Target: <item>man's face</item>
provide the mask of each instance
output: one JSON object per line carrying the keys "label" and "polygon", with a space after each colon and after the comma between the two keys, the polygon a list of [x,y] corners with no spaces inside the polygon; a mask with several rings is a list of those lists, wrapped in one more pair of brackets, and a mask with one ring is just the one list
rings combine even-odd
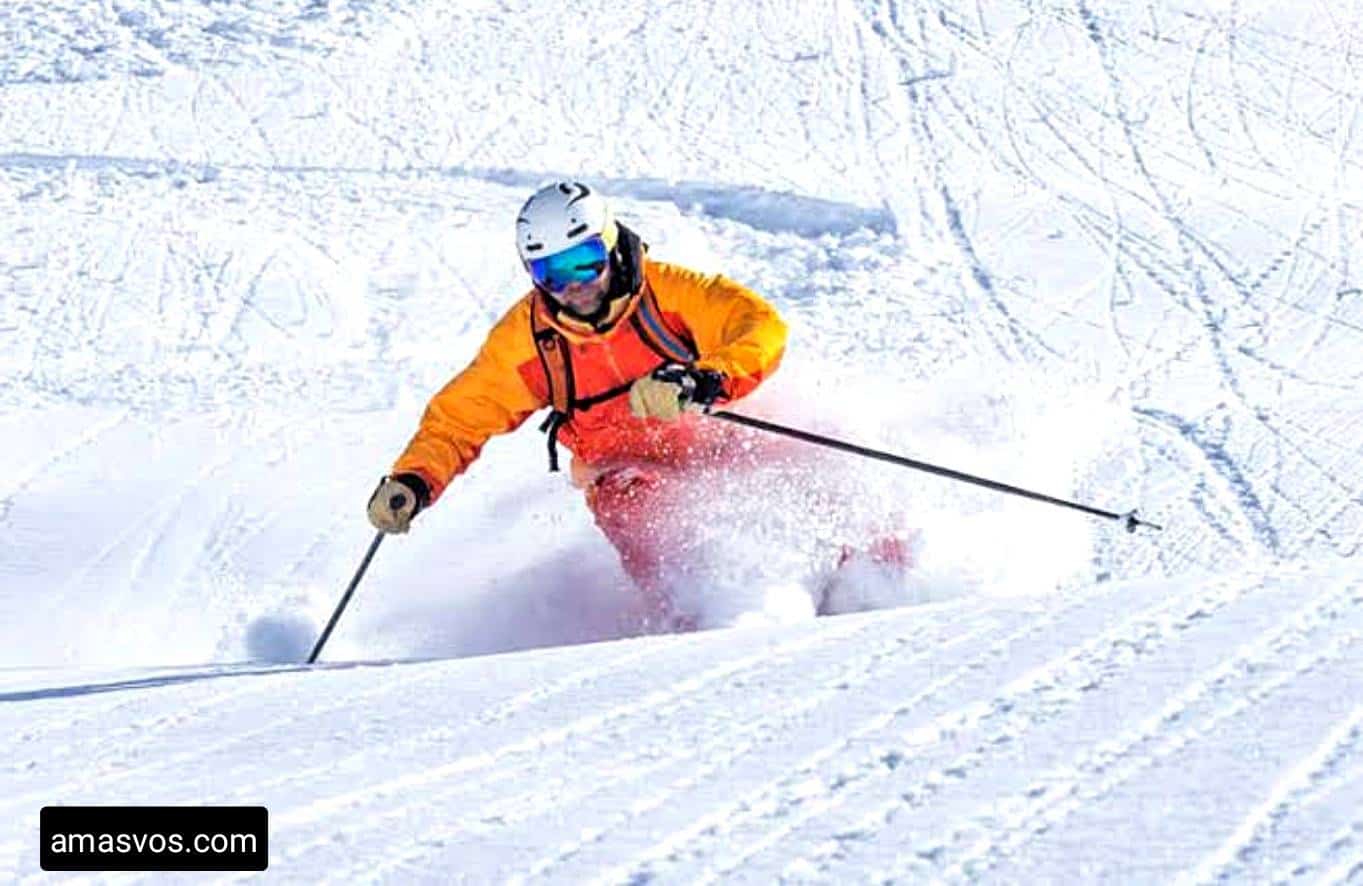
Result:
{"label": "man's face", "polygon": [[610,285],[610,269],[608,265],[596,279],[588,282],[571,284],[567,287],[554,293],[554,298],[570,312],[583,317],[590,317],[600,309],[606,298]]}

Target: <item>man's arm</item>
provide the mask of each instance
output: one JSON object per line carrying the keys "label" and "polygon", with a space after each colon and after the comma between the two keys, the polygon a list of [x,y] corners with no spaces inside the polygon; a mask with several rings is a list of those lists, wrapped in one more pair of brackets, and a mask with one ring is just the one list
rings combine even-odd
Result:
{"label": "man's arm", "polygon": [[776,369],[784,352],[788,327],[773,307],[755,292],[721,275],[707,275],[669,263],[649,262],[647,268],[648,278],[663,313],[677,315],[690,332],[698,350],[697,369],[718,371],[724,376],[725,396],[738,399],[749,393]]}
{"label": "man's arm", "polygon": [[490,437],[516,429],[531,413],[547,405],[529,389],[517,366],[534,355],[529,322],[529,302],[524,298],[496,324],[473,362],[441,389],[429,402],[417,432],[392,468],[392,474],[415,474],[426,483],[430,504],[438,498],[454,477],[468,469]]}

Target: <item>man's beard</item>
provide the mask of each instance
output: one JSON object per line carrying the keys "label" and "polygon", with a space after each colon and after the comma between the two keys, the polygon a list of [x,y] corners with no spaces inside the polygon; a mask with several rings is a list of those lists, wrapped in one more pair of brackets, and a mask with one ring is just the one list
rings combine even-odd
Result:
{"label": "man's beard", "polygon": [[614,285],[615,275],[608,270],[605,280],[600,283],[600,289],[595,294],[595,300],[593,306],[584,311],[574,307],[568,299],[554,299],[558,305],[560,311],[576,321],[587,323],[595,327],[607,319],[611,311],[612,305],[618,294]]}
{"label": "man's beard", "polygon": [[611,300],[607,291],[598,295],[596,305],[589,313],[582,313],[566,302],[559,302],[560,309],[572,318],[584,322],[590,323],[594,325],[604,319],[609,311]]}

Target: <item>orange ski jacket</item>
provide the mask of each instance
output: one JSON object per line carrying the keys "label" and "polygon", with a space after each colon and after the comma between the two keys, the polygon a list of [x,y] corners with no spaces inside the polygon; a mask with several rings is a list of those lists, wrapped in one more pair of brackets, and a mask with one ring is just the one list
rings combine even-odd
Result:
{"label": "orange ski jacket", "polygon": [[[630,318],[639,311],[644,292],[650,289],[658,308],[663,329],[654,332],[679,339],[696,357],[697,368],[717,370],[725,376],[725,396],[732,400],[746,395],[777,368],[786,343],[787,326],[771,305],[751,290],[721,275],[706,275],[673,264],[644,260],[644,285],[609,329],[600,333],[552,316],[535,290],[525,295],[495,325],[474,361],[432,397],[416,433],[393,467],[392,473],[415,473],[427,483],[432,504],[454,478],[469,467],[490,437],[515,430],[534,412],[552,404],[551,375],[532,334],[550,324],[568,346],[570,371],[578,400],[587,400],[622,388],[668,361]],[[619,463],[649,462],[680,466],[690,459],[716,456],[715,448],[724,446],[724,435],[708,432],[692,414],[674,423],[633,417],[627,396],[620,395],[572,412],[557,437],[575,455],[574,472]]]}

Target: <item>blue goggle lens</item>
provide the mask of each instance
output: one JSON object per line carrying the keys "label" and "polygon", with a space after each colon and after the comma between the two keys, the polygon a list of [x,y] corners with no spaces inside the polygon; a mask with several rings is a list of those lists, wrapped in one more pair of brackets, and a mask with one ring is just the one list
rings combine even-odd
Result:
{"label": "blue goggle lens", "polygon": [[551,255],[531,260],[528,265],[532,277],[537,284],[551,291],[562,290],[573,284],[590,282],[598,278],[609,264],[609,251],[601,238],[596,237]]}

